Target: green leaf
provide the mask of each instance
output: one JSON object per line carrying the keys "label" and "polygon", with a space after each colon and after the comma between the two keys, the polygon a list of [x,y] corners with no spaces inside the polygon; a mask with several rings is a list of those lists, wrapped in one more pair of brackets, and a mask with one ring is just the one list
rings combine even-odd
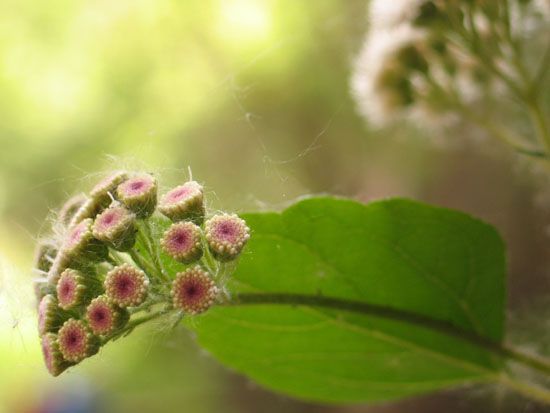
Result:
{"label": "green leaf", "polygon": [[214,307],[191,323],[197,333],[199,342],[223,363],[271,389],[303,399],[327,402],[357,402],[389,400],[472,382],[492,380],[499,373],[501,361],[489,351],[461,336],[476,335],[497,342],[503,338],[505,290],[505,263],[503,242],[492,227],[462,213],[399,199],[376,202],[366,205],[349,200],[329,198],[310,198],[298,202],[281,213],[254,213],[244,215],[253,232],[230,286],[231,293],[295,293],[357,301],[406,315],[393,317],[380,313],[360,314],[356,312],[305,305],[258,304]]}

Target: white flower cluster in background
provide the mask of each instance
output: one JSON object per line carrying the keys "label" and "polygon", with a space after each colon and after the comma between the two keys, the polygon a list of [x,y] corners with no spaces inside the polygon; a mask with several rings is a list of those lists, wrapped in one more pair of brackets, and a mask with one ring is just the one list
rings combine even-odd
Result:
{"label": "white flower cluster in background", "polygon": [[[372,0],[369,9],[369,28],[363,45],[355,61],[351,84],[360,114],[374,127],[380,127],[402,117],[419,119],[430,125],[448,125],[450,121],[466,121],[494,132],[500,128],[491,123],[490,113],[501,103],[503,95],[519,94],[525,80],[536,74],[532,67],[537,67],[541,52],[532,52],[538,42],[530,42],[532,38],[540,39],[550,17],[550,0],[465,0],[450,2],[442,0]],[[521,47],[521,53],[534,55],[529,57],[516,55]],[[507,136],[499,136],[508,141]]]}

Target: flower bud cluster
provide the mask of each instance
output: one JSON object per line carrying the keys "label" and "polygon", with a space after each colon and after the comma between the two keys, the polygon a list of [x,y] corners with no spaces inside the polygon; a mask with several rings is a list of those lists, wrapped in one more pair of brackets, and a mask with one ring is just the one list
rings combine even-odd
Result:
{"label": "flower bud cluster", "polygon": [[[352,84],[352,88],[360,112],[372,125],[382,126],[399,117],[407,116],[418,117],[432,125],[439,126],[457,118],[455,114],[476,105],[489,111],[508,86],[503,77],[515,77],[513,68],[509,62],[513,60],[510,41],[518,33],[524,32],[527,23],[535,33],[547,27],[550,15],[538,1],[511,0],[506,2],[462,0],[452,2],[441,0],[403,0],[399,1],[371,0],[369,8],[370,24],[364,44],[356,60]],[[533,38],[541,37],[533,33]],[[469,123],[474,121],[467,116]]]}
{"label": "flower bud cluster", "polygon": [[136,326],[155,317],[175,312],[182,316],[202,313],[215,303],[223,290],[223,284],[232,267],[226,264],[237,259],[251,235],[245,221],[233,214],[208,214],[205,204],[203,187],[195,181],[189,181],[167,190],[157,203],[158,191],[157,180],[151,174],[117,171],[101,181],[88,192],[71,198],[61,207],[54,229],[64,228],[61,236],[48,238],[38,244],[34,263],[35,271],[41,276],[34,281],[38,305],[38,332],[41,339],[44,361],[49,372],[56,377],[68,368],[97,353],[101,346],[132,331]]}

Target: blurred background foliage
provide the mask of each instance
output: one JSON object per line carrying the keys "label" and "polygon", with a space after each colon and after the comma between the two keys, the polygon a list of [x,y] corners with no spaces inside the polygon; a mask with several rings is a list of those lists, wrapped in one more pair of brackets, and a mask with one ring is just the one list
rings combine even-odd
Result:
{"label": "blurred background foliage", "polygon": [[427,137],[430,133],[400,124],[381,130],[370,129],[358,115],[348,88],[352,64],[366,31],[366,0],[222,0],[218,1],[124,0],[68,1],[2,0],[0,10],[0,412],[258,412],[327,412],[482,411],[538,411],[522,400],[504,404],[498,391],[456,391],[382,407],[319,407],[275,395],[222,368],[200,350],[185,331],[158,324],[102,350],[102,354],[57,379],[50,379],[42,365],[35,325],[30,269],[34,240],[41,235],[49,214],[70,194],[89,187],[103,170],[123,167],[145,169],[157,173],[165,186],[184,180],[190,167],[195,178],[206,185],[212,207],[239,211],[277,208],[301,195],[325,192],[353,197],[362,201],[388,196],[406,196],[474,213],[496,225],[508,241],[510,253],[510,323],[513,335],[537,349],[549,342],[548,325],[540,321],[547,310],[548,270],[547,207],[534,208],[532,200],[538,190],[502,148],[486,144],[453,145],[452,151],[434,146]]}

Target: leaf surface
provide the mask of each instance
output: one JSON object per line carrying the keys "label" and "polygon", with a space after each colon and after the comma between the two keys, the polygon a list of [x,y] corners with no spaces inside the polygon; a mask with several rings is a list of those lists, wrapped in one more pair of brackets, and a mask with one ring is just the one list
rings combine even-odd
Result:
{"label": "leaf surface", "polygon": [[[506,270],[503,242],[492,227],[462,213],[400,199],[381,201],[365,205],[349,200],[325,197],[302,200],[280,213],[251,213],[243,216],[251,228],[252,236],[230,284],[230,293],[295,293],[339,298],[367,303],[447,323],[458,330],[476,334],[499,343],[503,336]],[[223,363],[271,389],[303,399],[325,402],[357,402],[390,400],[465,383],[488,380],[500,371],[500,362],[482,348],[433,326],[372,314],[361,314],[342,310],[302,305],[259,304],[242,306],[216,306],[191,323],[201,344]]]}

